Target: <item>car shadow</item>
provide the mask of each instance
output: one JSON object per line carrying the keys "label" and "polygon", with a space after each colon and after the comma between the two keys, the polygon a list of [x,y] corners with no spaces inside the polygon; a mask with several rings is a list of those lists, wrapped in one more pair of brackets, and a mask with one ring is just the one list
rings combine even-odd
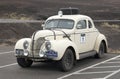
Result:
{"label": "car shadow", "polygon": [[[57,72],[61,71],[59,64],[56,62],[34,62],[36,63],[32,63],[34,64],[30,67],[26,69],[33,70],[35,70],[40,71],[38,70],[45,71],[57,71]],[[99,59],[92,57],[88,57],[77,61],[75,65],[71,71],[69,72],[73,71],[77,71],[75,70],[82,69],[83,68],[91,65],[99,62],[103,60],[104,59],[106,59],[106,56],[104,57],[100,59]]]}
{"label": "car shadow", "polygon": [[55,62],[34,62],[36,63],[32,63],[34,64],[30,67],[26,69],[33,70],[37,70],[40,71],[38,70],[45,71],[59,71],[60,69],[57,63]]}

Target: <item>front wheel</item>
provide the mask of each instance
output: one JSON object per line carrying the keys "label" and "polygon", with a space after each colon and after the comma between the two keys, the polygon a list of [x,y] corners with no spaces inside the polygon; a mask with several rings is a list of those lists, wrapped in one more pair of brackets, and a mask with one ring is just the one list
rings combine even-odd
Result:
{"label": "front wheel", "polygon": [[61,69],[66,72],[67,71],[71,70],[73,68],[75,59],[74,56],[73,51],[71,49],[67,49],[64,55],[60,61],[59,62]]}
{"label": "front wheel", "polygon": [[97,58],[102,58],[104,56],[105,50],[105,45],[102,41],[99,48],[99,52],[94,56]]}
{"label": "front wheel", "polygon": [[17,58],[17,61],[18,65],[24,68],[29,67],[32,65],[33,61],[25,58]]}

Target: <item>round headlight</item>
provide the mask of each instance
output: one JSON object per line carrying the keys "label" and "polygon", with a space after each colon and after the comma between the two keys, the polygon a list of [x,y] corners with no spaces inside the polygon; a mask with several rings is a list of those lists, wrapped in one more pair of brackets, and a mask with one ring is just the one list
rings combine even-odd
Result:
{"label": "round headlight", "polygon": [[24,50],[24,56],[28,56],[29,52],[26,50]]}
{"label": "round headlight", "polygon": [[45,44],[46,49],[49,50],[51,49],[51,45],[50,41],[47,41]]}
{"label": "round headlight", "polygon": [[27,49],[29,45],[28,41],[25,41],[23,45],[24,49]]}
{"label": "round headlight", "polygon": [[41,49],[39,52],[39,56],[42,57],[44,57],[44,53]]}

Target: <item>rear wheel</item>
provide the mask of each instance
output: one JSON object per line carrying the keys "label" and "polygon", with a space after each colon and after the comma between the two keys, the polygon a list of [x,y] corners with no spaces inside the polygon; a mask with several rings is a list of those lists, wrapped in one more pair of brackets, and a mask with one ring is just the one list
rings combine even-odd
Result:
{"label": "rear wheel", "polygon": [[73,51],[71,49],[67,49],[64,55],[60,61],[59,62],[61,69],[66,72],[67,71],[71,70],[73,68],[75,59],[74,56]]}
{"label": "rear wheel", "polygon": [[25,58],[17,58],[17,61],[18,65],[24,68],[29,67],[32,65],[33,61]]}
{"label": "rear wheel", "polygon": [[105,50],[105,45],[102,41],[99,48],[99,52],[94,56],[97,58],[102,58],[104,56]]}

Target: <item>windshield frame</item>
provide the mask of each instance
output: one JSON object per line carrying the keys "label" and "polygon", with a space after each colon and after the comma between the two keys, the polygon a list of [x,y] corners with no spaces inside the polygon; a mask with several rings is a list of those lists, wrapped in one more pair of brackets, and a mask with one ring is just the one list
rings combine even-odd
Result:
{"label": "windshield frame", "polygon": [[[71,19],[50,19],[46,21],[45,24],[45,29],[73,29],[74,27],[75,21]],[[59,27],[59,22],[60,24],[61,20],[65,21],[65,20],[73,22],[72,26],[71,24],[72,27],[71,28],[67,28]],[[52,21],[54,20],[58,21],[58,23],[56,27],[49,27],[51,28],[46,27],[47,22]]]}

